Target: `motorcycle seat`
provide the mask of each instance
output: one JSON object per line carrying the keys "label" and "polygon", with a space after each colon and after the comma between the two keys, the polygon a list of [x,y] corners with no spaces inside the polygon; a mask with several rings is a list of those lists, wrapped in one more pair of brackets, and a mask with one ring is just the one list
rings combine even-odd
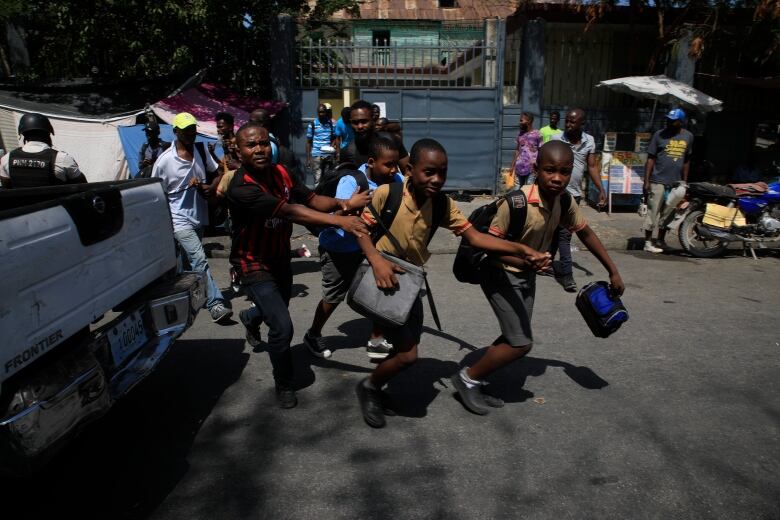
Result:
{"label": "motorcycle seat", "polygon": [[688,185],[689,192],[693,195],[718,198],[730,198],[732,199],[737,197],[736,191],[732,187],[705,182],[695,182]]}
{"label": "motorcycle seat", "polygon": [[737,196],[749,195],[757,195],[765,193],[768,191],[768,185],[762,181],[757,183],[751,183],[729,184],[728,186],[732,188],[735,192]]}

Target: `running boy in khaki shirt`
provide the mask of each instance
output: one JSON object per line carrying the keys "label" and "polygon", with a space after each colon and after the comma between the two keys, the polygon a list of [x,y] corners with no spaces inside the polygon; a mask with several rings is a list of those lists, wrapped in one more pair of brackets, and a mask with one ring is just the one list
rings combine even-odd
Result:
{"label": "running boy in khaki shirt", "polygon": [[[482,415],[487,414],[490,407],[501,407],[505,403],[499,398],[483,393],[484,379],[497,370],[526,355],[532,347],[531,317],[534,303],[536,268],[525,259],[509,256],[502,256],[491,264],[485,265],[480,269],[480,285],[499,322],[501,334],[472,367],[465,367],[450,379],[459,393],[463,404],[471,412]],[[573,153],[568,145],[560,141],[551,141],[541,146],[534,169],[536,184],[523,187],[528,207],[525,225],[516,242],[541,251],[547,251],[559,225],[572,231],[602,264],[609,274],[611,290],[614,295],[623,295],[624,285],[617,268],[596,235],[580,213],[577,204],[572,201],[564,215],[559,197],[570,197],[566,190],[573,168]],[[509,228],[510,216],[508,204],[500,203],[488,232],[498,237],[505,237]]]}
{"label": "running boy in khaki shirt", "polygon": [[[368,236],[358,237],[358,242],[373,270],[378,287],[389,289],[399,284],[394,273],[402,272],[401,268],[380,256],[380,251],[402,258],[416,265],[422,266],[430,256],[427,245],[433,225],[433,199],[439,195],[447,177],[447,155],[442,145],[432,139],[422,139],[413,146],[406,169],[408,174],[400,206],[389,230],[398,241],[401,249],[397,251],[389,237],[384,236],[374,245]],[[423,319],[422,302],[419,295],[406,322],[402,327],[383,329],[384,335],[394,346],[392,353],[378,364],[370,376],[359,382],[356,389],[364,419],[369,426],[380,428],[385,425],[381,388],[401,371],[415,363],[417,359],[417,349],[422,331]],[[474,246],[523,262],[535,269],[545,269],[550,267],[549,255],[540,253],[523,244],[506,241],[480,232],[473,228],[452,199],[446,198],[446,207],[439,225],[466,239]],[[389,194],[389,185],[382,185],[374,192],[372,206],[381,213]],[[363,220],[371,227],[378,225],[370,210],[363,211]]]}

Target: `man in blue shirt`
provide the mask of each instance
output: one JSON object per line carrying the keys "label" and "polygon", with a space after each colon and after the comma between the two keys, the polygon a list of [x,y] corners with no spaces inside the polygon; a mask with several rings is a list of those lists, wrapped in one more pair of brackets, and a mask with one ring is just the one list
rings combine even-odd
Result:
{"label": "man in blue shirt", "polygon": [[[363,259],[363,254],[354,236],[345,233],[339,228],[327,228],[319,234],[319,248],[322,276],[323,299],[318,304],[312,324],[304,337],[304,342],[312,353],[319,357],[327,358],[331,356],[331,352],[321,334],[323,327],[338,305],[343,301],[356,272]],[[403,182],[403,177],[398,171],[399,152],[397,144],[390,138],[376,137],[371,142],[368,161],[359,168],[368,182],[369,191],[373,191],[380,185],[392,182]],[[388,355],[392,346],[381,336],[381,332],[375,326],[367,348],[369,357],[373,359],[383,359]],[[347,199],[360,190],[358,180],[352,175],[343,175],[337,186],[336,199],[346,194]]]}
{"label": "man in blue shirt", "polygon": [[306,154],[307,152],[307,166],[314,171],[315,185],[319,184],[320,179],[327,164],[326,159],[331,156],[331,152],[323,150],[323,147],[334,147],[336,142],[335,131],[335,123],[332,119],[331,109],[329,104],[320,104],[318,108],[318,117],[308,125],[306,133],[307,139]]}
{"label": "man in blue shirt", "polygon": [[350,142],[354,140],[354,132],[351,125],[350,118],[351,111],[350,107],[344,107],[341,113],[341,117],[336,123],[334,132],[339,145],[338,148],[339,151],[347,147]]}

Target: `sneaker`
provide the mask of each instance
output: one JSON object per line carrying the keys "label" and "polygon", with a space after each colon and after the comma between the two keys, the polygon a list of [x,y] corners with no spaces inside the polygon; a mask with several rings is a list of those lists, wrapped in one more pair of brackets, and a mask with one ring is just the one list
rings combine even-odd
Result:
{"label": "sneaker", "polygon": [[323,337],[322,336],[314,337],[307,331],[303,339],[310,352],[315,356],[326,359],[331,357],[332,353],[328,348]]}
{"label": "sneaker", "polygon": [[367,344],[366,351],[367,354],[370,359],[375,359],[380,360],[384,359],[388,357],[393,347],[394,346],[385,339],[383,337],[380,343],[374,343],[370,339]]}
{"label": "sneaker", "polygon": [[276,395],[277,402],[281,408],[286,409],[290,409],[296,407],[298,403],[297,397],[295,391],[291,388],[276,385],[275,391]]}
{"label": "sneaker", "polygon": [[480,415],[485,415],[490,413],[482,393],[480,387],[476,386],[469,388],[461,378],[460,372],[456,372],[450,379],[453,386],[460,396],[461,401],[465,408],[473,413]]}
{"label": "sneaker", "polygon": [[385,414],[384,416],[381,392],[378,390],[368,388],[364,383],[368,381],[368,377],[358,382],[356,388],[356,392],[361,408],[361,412],[366,423],[373,428],[381,428],[386,425]]}
{"label": "sneaker", "polygon": [[228,319],[233,315],[233,311],[227,307],[221,302],[218,302],[210,308],[208,310],[212,319],[212,321],[216,323],[223,322]]}
{"label": "sneaker", "polygon": [[239,319],[246,329],[246,341],[252,348],[256,348],[262,344],[262,340],[260,330],[260,320],[255,317],[254,320],[251,316],[250,309],[244,309],[239,312]]}
{"label": "sneaker", "polygon": [[661,248],[654,246],[651,241],[646,241],[643,250],[654,254],[659,254],[664,252],[665,251]]}

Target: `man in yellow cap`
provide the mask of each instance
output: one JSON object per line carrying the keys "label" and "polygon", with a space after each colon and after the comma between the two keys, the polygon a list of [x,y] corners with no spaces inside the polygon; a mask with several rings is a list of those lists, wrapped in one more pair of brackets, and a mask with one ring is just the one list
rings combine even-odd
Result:
{"label": "man in yellow cap", "polygon": [[206,180],[218,170],[218,165],[206,150],[204,144],[195,142],[196,136],[197,120],[189,113],[184,112],[176,115],[173,121],[175,139],[173,144],[159,156],[153,167],[151,177],[160,179],[167,194],[173,223],[175,239],[187,256],[191,268],[196,271],[205,272],[207,276],[207,298],[206,305],[213,321],[222,323],[228,320],[232,313],[211,274],[202,243],[203,228],[208,224],[208,206],[207,199],[211,194],[211,187]]}

